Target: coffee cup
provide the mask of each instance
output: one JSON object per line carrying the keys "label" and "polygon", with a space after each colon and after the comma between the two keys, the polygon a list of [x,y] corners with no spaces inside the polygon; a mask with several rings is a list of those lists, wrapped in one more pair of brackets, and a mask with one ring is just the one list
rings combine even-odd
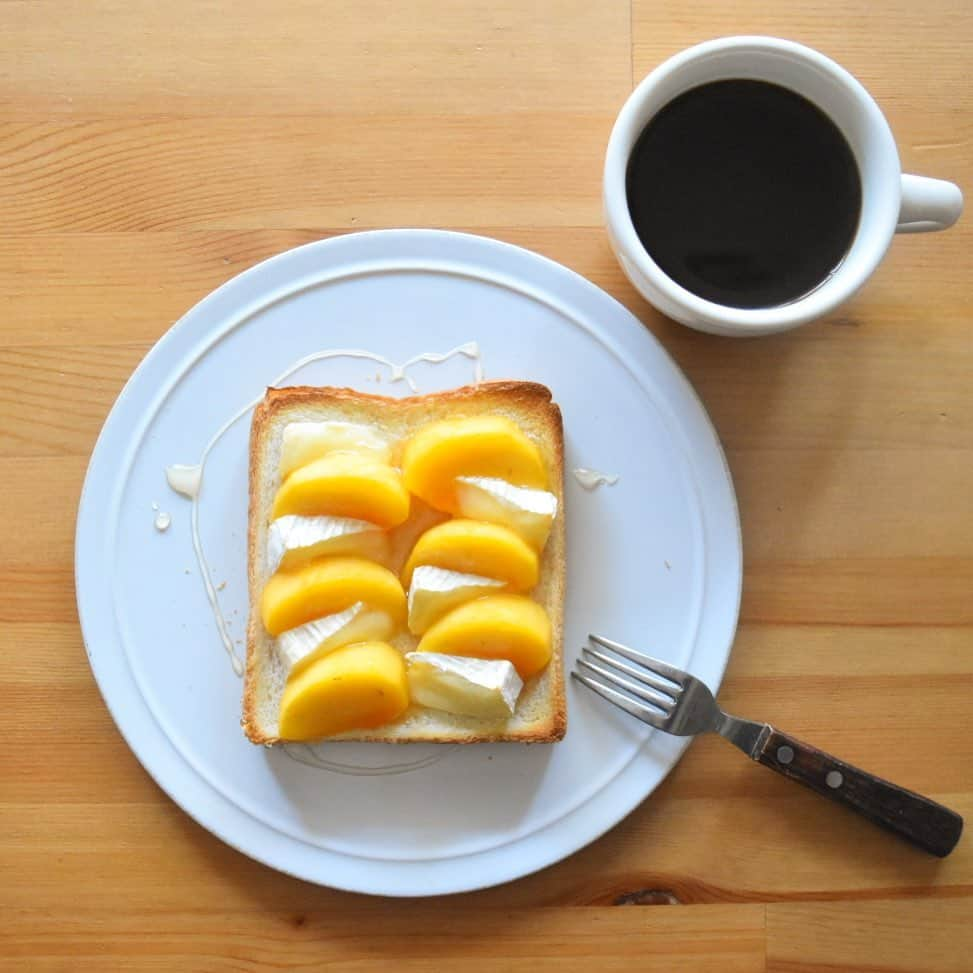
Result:
{"label": "coffee cup", "polygon": [[[874,99],[850,73],[822,54],[797,43],[769,37],[739,36],[709,41],[685,50],[661,64],[638,85],[620,111],[609,140],[604,169],[603,196],[605,219],[611,245],[626,275],[641,294],[667,316],[702,331],[729,336],[756,336],[785,331],[826,315],[853,295],[868,279],[884,256],[894,234],[946,229],[957,221],[963,207],[960,188],[946,181],[902,173],[896,145],[888,123]],[[682,96],[712,82],[766,82],[807,99],[842,134],[858,173],[857,221],[849,224],[847,247],[837,262],[804,292],[768,306],[734,306],[733,302],[717,300],[678,280],[670,268],[664,269],[644,240],[647,235],[634,221],[627,186],[633,154],[652,121]],[[714,152],[711,165],[720,166],[719,152]],[[652,220],[651,208],[643,218]]]}

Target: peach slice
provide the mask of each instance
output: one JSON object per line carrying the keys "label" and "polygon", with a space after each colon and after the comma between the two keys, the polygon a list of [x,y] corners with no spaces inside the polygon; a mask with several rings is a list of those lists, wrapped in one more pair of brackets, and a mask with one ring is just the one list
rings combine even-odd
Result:
{"label": "peach slice", "polygon": [[270,578],[264,588],[261,600],[261,613],[264,626],[270,635],[275,636],[314,620],[340,612],[359,602],[387,614],[393,619],[396,630],[404,627],[406,619],[406,597],[398,578],[389,570],[373,562],[359,558],[332,557],[315,561],[291,570],[280,570]]}
{"label": "peach slice", "polygon": [[454,519],[433,527],[420,537],[406,563],[403,574],[403,582],[407,587],[411,582],[413,571],[420,566],[433,566],[461,573],[496,579],[505,582],[513,591],[527,591],[537,584],[539,572],[538,553],[509,528],[494,524],[462,519]]}
{"label": "peach slice", "polygon": [[319,659],[295,674],[288,682],[282,695],[279,728],[281,738],[289,740],[312,740],[352,730],[378,727],[397,719],[409,705],[409,693],[404,658],[392,646],[382,642],[364,642],[345,646]]}
{"label": "peach slice", "polygon": [[389,465],[367,456],[351,453],[335,452],[298,469],[283,482],[274,501],[272,517],[276,519],[287,515],[344,517],[366,521],[384,528],[394,527],[408,519],[410,500],[399,473]]}
{"label": "peach slice", "polygon": [[455,609],[432,626],[420,640],[417,651],[489,659],[507,659],[513,664],[521,678],[526,679],[542,670],[550,660],[552,652],[552,626],[544,609],[525,595],[497,594],[471,601]]}
{"label": "peach slice", "polygon": [[455,489],[455,478],[462,476],[498,478],[518,486],[543,489],[547,486],[547,474],[540,450],[513,421],[502,416],[485,415],[473,417],[442,420],[426,425],[417,431],[405,445],[402,462],[403,476],[408,489],[434,507],[452,513],[459,513]]}

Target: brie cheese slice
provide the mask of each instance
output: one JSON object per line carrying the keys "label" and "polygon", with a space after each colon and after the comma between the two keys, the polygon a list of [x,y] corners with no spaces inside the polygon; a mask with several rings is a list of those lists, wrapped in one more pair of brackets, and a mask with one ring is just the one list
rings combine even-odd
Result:
{"label": "brie cheese slice", "polygon": [[391,447],[389,440],[371,426],[341,421],[327,421],[321,422],[301,421],[290,423],[284,427],[280,463],[281,478],[286,478],[291,472],[331,452],[339,451],[364,453],[384,462],[389,462]]}
{"label": "brie cheese slice", "polygon": [[338,648],[355,642],[386,641],[394,635],[395,625],[387,613],[369,608],[365,603],[358,602],[343,611],[319,618],[293,629],[281,633],[276,640],[276,649],[289,674],[304,668],[313,661]]}
{"label": "brie cheese slice", "polygon": [[542,549],[547,540],[558,506],[557,497],[549,491],[516,486],[502,479],[486,477],[458,477],[455,486],[456,496],[461,516],[496,523],[511,528],[538,550]]}
{"label": "brie cheese slice", "polygon": [[512,663],[506,660],[489,660],[424,652],[411,652],[406,655],[407,673],[412,701],[424,706],[453,713],[484,718],[509,718],[513,713],[524,684]]}
{"label": "brie cheese slice", "polygon": [[345,555],[358,556],[381,562],[388,560],[389,540],[385,532],[378,526],[365,521],[345,517],[287,515],[274,520],[269,526],[267,540],[267,571],[272,574],[280,567],[290,567],[322,555]]}
{"label": "brie cheese slice", "polygon": [[505,582],[487,577],[457,572],[433,566],[420,566],[414,570],[408,594],[408,622],[410,630],[415,634],[422,634],[436,621],[452,609],[474,598],[497,592],[506,587]]}

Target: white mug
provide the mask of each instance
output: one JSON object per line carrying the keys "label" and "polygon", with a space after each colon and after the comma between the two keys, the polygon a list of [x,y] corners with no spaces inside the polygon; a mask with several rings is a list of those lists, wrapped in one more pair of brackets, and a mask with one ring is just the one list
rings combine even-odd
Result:
{"label": "white mug", "polygon": [[[625,103],[613,127],[606,154],[603,189],[605,218],[611,245],[626,274],[642,295],[663,313],[698,330],[729,336],[754,336],[789,330],[830,312],[860,288],[879,264],[896,232],[919,232],[949,228],[958,218],[964,205],[959,187],[945,181],[902,173],[894,137],[878,105],[851,74],[822,54],[797,43],[769,37],[743,36],[717,39],[689,48],[661,64],[640,83]],[[801,298],[782,305],[751,309],[731,307],[709,301],[682,287],[664,273],[641,244],[632,221],[626,196],[626,171],[633,147],[648,122],[662,107],[687,90],[709,82],[727,79],[757,79],[785,86],[813,102],[838,126],[852,149],[861,176],[862,196],[859,226],[849,250],[837,268],[823,283]]]}

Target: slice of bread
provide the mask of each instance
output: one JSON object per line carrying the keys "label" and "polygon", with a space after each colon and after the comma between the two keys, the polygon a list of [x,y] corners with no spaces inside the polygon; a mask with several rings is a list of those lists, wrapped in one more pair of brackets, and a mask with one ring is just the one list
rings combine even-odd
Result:
{"label": "slice of bread", "polygon": [[[250,605],[242,726],[250,741],[260,744],[280,743],[278,713],[287,674],[260,619],[260,597],[268,577],[265,552],[271,507],[281,480],[279,472],[283,428],[291,422],[333,420],[369,424],[401,443],[427,422],[486,414],[506,416],[516,423],[540,448],[559,504],[551,534],[542,554],[540,580],[531,596],[547,610],[553,629],[553,655],[544,671],[527,681],[512,718],[500,721],[468,717],[413,705],[393,723],[372,730],[352,731],[326,739],[402,743],[553,742],[562,738],[567,728],[562,653],[563,608],[565,576],[565,523],[563,485],[563,431],[560,411],[545,385],[503,380],[403,400],[372,395],[344,388],[304,387],[270,389],[254,413],[250,441],[248,564]],[[393,532],[393,570],[400,569],[415,540],[428,527],[447,518],[413,498],[413,511],[407,523]],[[414,649],[418,640],[405,630],[392,643],[403,652]]]}

